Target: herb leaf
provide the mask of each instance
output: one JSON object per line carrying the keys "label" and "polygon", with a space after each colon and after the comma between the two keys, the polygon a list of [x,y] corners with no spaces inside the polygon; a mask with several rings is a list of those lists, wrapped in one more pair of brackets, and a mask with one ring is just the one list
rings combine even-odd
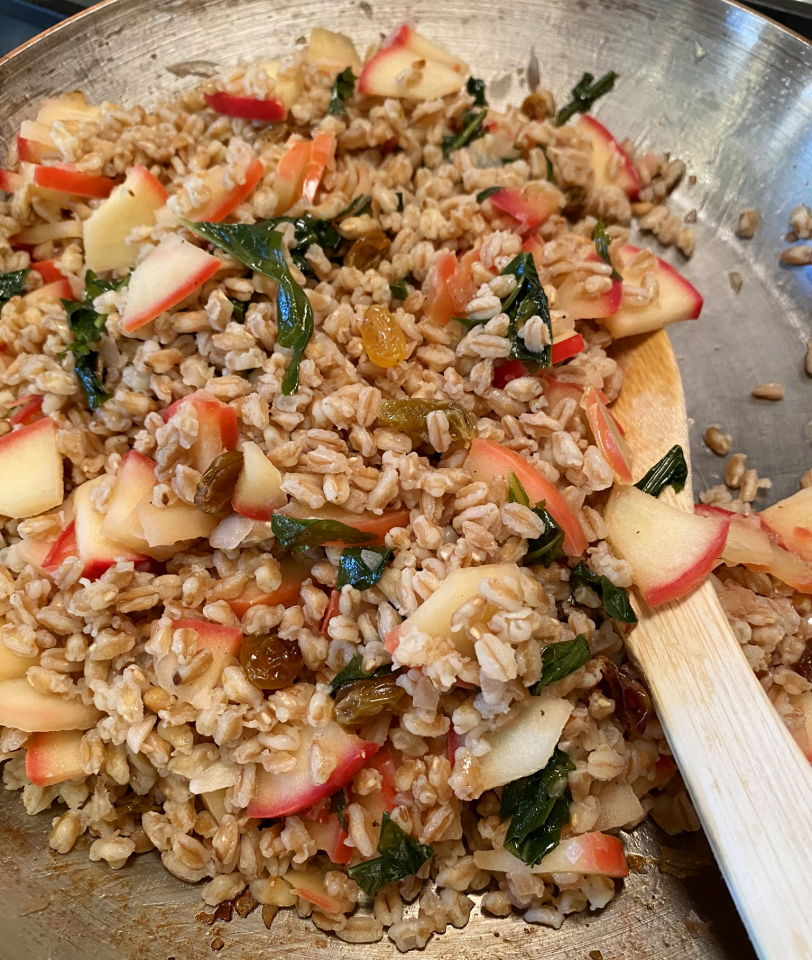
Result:
{"label": "herb leaf", "polygon": [[605,226],[602,220],[598,219],[593,230],[593,238],[598,255],[612,268],[611,279],[621,281],[622,277],[615,268],[611,260],[609,253],[609,239],[606,233]]}
{"label": "herb leaf", "polygon": [[337,585],[339,589],[348,584],[359,590],[368,590],[380,581],[387,563],[392,557],[394,552],[391,548],[371,546],[367,547],[348,547],[342,550],[339,560]]}
{"label": "herb leaf", "polygon": [[356,654],[334,678],[331,682],[331,693],[334,694],[343,687],[352,684],[375,677],[385,676],[392,673],[392,664],[386,664],[371,672],[363,670],[362,666],[363,658],[362,654]]}
{"label": "herb leaf", "polygon": [[481,204],[490,197],[499,192],[504,188],[501,186],[491,186],[480,191],[476,196],[476,202]]}
{"label": "herb leaf", "polygon": [[373,896],[383,887],[388,884],[414,874],[418,871],[424,862],[434,855],[433,847],[421,844],[402,830],[391,818],[388,813],[384,813],[378,847],[379,857],[359,863],[349,869],[349,874],[368,895]]}
{"label": "herb leaf", "polygon": [[[543,500],[536,503],[531,509],[542,521],[544,528],[541,535],[528,541],[527,551],[524,558],[523,563],[540,563],[547,567],[552,562],[564,556],[563,545],[564,534],[562,529],[545,508],[547,503]],[[529,496],[515,473],[511,472],[508,483],[508,503],[517,502],[530,507]]]}
{"label": "herb leaf", "polygon": [[557,681],[567,676],[588,662],[591,656],[588,642],[583,634],[579,634],[572,640],[555,643],[544,647],[542,651],[542,667],[540,679],[532,688],[531,692],[536,696],[541,692],[541,688]]}
{"label": "herb leaf", "polygon": [[554,168],[552,160],[550,158],[544,145],[538,144],[541,150],[545,159],[546,169],[546,180],[553,183],[554,177]]}
{"label": "herb leaf", "polygon": [[313,331],[313,311],[305,291],[294,279],[287,265],[282,235],[274,227],[272,221],[263,221],[253,224],[193,223],[183,221],[186,226],[199,236],[211,242],[248,267],[277,281],[277,316],[278,330],[277,341],[281,347],[291,348],[292,355],[282,382],[283,395],[295,394],[298,388],[299,366]]}
{"label": "herb leaf", "polygon": [[331,812],[335,812],[340,825],[342,829],[347,830],[347,818],[346,814],[347,798],[344,788],[342,788],[332,795],[330,803]]}
{"label": "herb leaf", "polygon": [[6,273],[0,273],[0,307],[14,296],[22,295],[25,291],[27,276],[30,270],[25,269]]}
{"label": "herb leaf", "polygon": [[355,87],[355,79],[351,67],[348,66],[336,76],[335,80],[332,87],[330,100],[327,112],[330,115],[342,115],[346,114],[346,101],[352,97]]}
{"label": "herb leaf", "polygon": [[403,278],[389,284],[390,293],[393,299],[398,300],[405,300],[408,295],[408,292],[406,284],[406,279]]}
{"label": "herb leaf", "polygon": [[525,506],[530,507],[529,497],[521,482],[513,471],[509,474],[508,489],[508,503],[517,502]]}
{"label": "herb leaf", "polygon": [[243,323],[248,305],[248,301],[240,300],[233,298],[228,298],[233,307],[232,318],[235,322]]}
{"label": "herb leaf", "polygon": [[618,75],[614,71],[610,71],[595,81],[591,73],[585,72],[579,81],[571,90],[572,101],[557,111],[555,118],[555,126],[561,126],[576,113],[586,113],[597,99],[612,90]]}
{"label": "herb leaf", "polygon": [[688,474],[688,468],[681,445],[674,445],[635,485],[640,490],[653,496],[657,497],[666,486],[672,486],[675,492],[680,492],[684,487]]}
{"label": "herb leaf", "polygon": [[452,442],[469,446],[473,437],[476,426],[476,417],[451,401],[416,398],[410,398],[399,400],[385,400],[380,403],[377,420],[384,425],[407,435],[415,442],[429,442],[428,415],[434,411],[443,411],[446,415]]}
{"label": "herb leaf", "polygon": [[505,838],[504,846],[527,864],[534,865],[540,862],[544,855],[558,845],[562,828],[569,820],[570,795],[567,786],[567,773],[575,768],[567,754],[557,748],[547,765],[536,773],[507,784],[503,789],[500,810],[500,815],[503,819],[512,818]]}
{"label": "herb leaf", "polygon": [[[521,360],[531,373],[551,365],[553,335],[548,301],[539,279],[531,253],[525,251],[517,255],[502,271],[502,275],[512,274],[517,280],[515,288],[502,303],[502,309],[509,317],[508,337],[511,342],[511,357]],[[538,352],[528,349],[523,338],[519,335],[519,326],[537,314],[548,329],[548,343]]]}
{"label": "herb leaf", "polygon": [[475,140],[484,134],[483,122],[487,114],[487,101],[485,93],[485,84],[483,80],[470,77],[467,83],[467,92],[473,97],[473,106],[482,109],[469,109],[462,115],[462,131],[458,134],[444,136],[442,142],[443,157],[448,158],[451,153]]}
{"label": "herb leaf", "polygon": [[271,522],[272,531],[281,547],[286,551],[298,548],[309,548],[335,542],[354,543],[363,543],[373,539],[375,535],[361,531],[335,520],[315,518],[303,519],[276,513],[272,515]]}
{"label": "herb leaf", "polygon": [[486,86],[484,80],[472,76],[467,80],[466,89],[473,99],[473,105],[479,107],[485,107],[488,105],[486,97]]}
{"label": "herb leaf", "polygon": [[625,623],[637,623],[637,618],[630,604],[627,591],[623,588],[616,587],[607,577],[596,574],[588,567],[584,561],[580,561],[571,571],[570,582],[573,589],[581,585],[591,586],[601,597],[604,610],[607,616],[617,621]]}

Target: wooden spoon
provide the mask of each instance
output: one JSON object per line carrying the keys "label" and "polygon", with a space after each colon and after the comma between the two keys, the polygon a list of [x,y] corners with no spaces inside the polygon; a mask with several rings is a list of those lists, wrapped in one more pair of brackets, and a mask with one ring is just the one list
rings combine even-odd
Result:
{"label": "wooden spoon", "polygon": [[[713,585],[707,581],[687,597],[652,610],[638,598],[633,598],[639,621],[625,643],[646,679],[662,726],[714,853],[755,949],[762,960],[810,960],[812,950],[812,769],[775,711],[746,660],[719,603]],[[615,356],[624,371],[624,386],[614,409],[626,429],[626,439],[634,455],[636,472],[641,475],[675,443],[681,443],[688,459],[688,433],[684,399],[678,368],[667,336],[663,332],[618,343]],[[690,477],[683,492],[672,500],[686,510],[693,510]]]}

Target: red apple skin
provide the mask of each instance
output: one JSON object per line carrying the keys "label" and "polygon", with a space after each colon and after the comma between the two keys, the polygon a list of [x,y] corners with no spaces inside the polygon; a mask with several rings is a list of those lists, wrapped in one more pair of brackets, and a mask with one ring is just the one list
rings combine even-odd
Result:
{"label": "red apple skin", "polygon": [[333,896],[327,892],[323,873],[319,869],[303,867],[286,873],[285,879],[291,883],[292,891],[298,896],[306,900],[323,912],[330,914],[340,914],[348,908],[347,901]]}
{"label": "red apple skin", "polygon": [[235,449],[238,441],[238,425],[236,411],[205,391],[197,391],[174,402],[161,414],[166,422],[177,412],[181,404],[190,403],[195,406],[198,419],[198,436],[192,448],[196,468],[202,473],[222,451]]}
{"label": "red apple skin", "polygon": [[12,193],[20,186],[24,183],[24,178],[18,173],[4,169],[0,169],[0,190],[8,193]]}
{"label": "red apple skin", "polygon": [[292,560],[286,559],[281,562],[281,574],[282,578],[280,586],[272,592],[263,592],[253,583],[248,585],[239,596],[227,601],[232,610],[238,617],[242,618],[250,607],[257,605],[263,605],[274,606],[280,604],[286,607],[292,606],[299,602],[302,582],[310,576],[310,569],[308,565]]}
{"label": "red apple skin", "polygon": [[578,872],[578,866],[583,870],[621,879],[627,877],[629,872],[622,843],[617,837],[597,832],[591,832],[563,840],[561,844],[566,846],[569,855],[568,859],[573,863],[573,872]]}
{"label": "red apple skin", "polygon": [[243,634],[240,628],[194,619],[180,619],[172,622],[173,630],[188,629],[196,631],[198,648],[210,648],[219,652],[233,656],[238,654],[243,638]]}
{"label": "red apple skin", "polygon": [[505,187],[489,197],[490,202],[498,209],[507,214],[517,221],[521,232],[531,233],[539,228],[554,213],[559,209],[560,194],[553,188],[543,188],[531,189],[531,185],[522,190],[515,187]]}
{"label": "red apple skin", "polygon": [[261,180],[265,169],[263,165],[256,157],[252,158],[247,168],[243,183],[236,185],[222,196],[216,198],[206,206],[195,211],[191,219],[219,223],[235,210],[250,194]]}
{"label": "red apple skin", "polygon": [[35,166],[32,171],[33,183],[39,187],[88,198],[107,198],[117,182],[109,178],[83,173],[77,170],[73,164],[64,163],[57,163],[47,166]]}
{"label": "red apple skin", "polygon": [[449,252],[442,255],[432,268],[427,279],[426,301],[424,309],[424,313],[428,320],[437,325],[446,325],[457,311],[450,286],[451,281],[457,271],[457,259],[453,252]]}
{"label": "red apple skin", "polygon": [[340,594],[340,590],[333,588],[330,593],[328,603],[320,627],[320,633],[322,637],[329,638],[329,626],[330,622],[335,616],[339,615]]}
{"label": "red apple skin", "polygon": [[555,366],[575,356],[585,349],[585,343],[581,334],[576,334],[563,340],[553,343],[551,353],[551,363]]}
{"label": "red apple skin", "polygon": [[385,811],[391,813],[397,804],[395,782],[395,767],[390,748],[387,743],[372,758],[367,767],[378,771],[381,777],[380,797]]}
{"label": "red apple skin", "polygon": [[678,578],[671,582],[643,593],[644,598],[649,605],[655,607],[678,599],[686,595],[706,579],[715,566],[718,557],[724,548],[724,544],[727,537],[728,525],[722,524],[718,534],[705,555],[693,567],[686,571]]}
{"label": "red apple skin", "polygon": [[[639,175],[630,157],[606,127],[590,115],[583,115],[576,125],[592,140],[597,140],[602,142],[607,150],[616,153],[621,161],[620,171],[615,184],[625,191],[630,200],[636,199],[642,186]],[[595,175],[603,178],[602,171]]]}
{"label": "red apple skin", "polygon": [[588,387],[584,390],[580,403],[598,448],[611,468],[617,482],[621,484],[630,484],[633,480],[631,468],[631,454],[618,429],[617,424],[594,387]]}
{"label": "red apple skin", "polygon": [[23,425],[29,425],[42,417],[42,406],[44,398],[40,395],[35,394],[20,398],[14,406],[14,412],[11,416],[9,421],[12,426]]}
{"label": "red apple skin", "polygon": [[60,269],[57,265],[57,261],[51,260],[40,261],[31,263],[31,268],[40,274],[45,283],[49,283],[67,279]]}
{"label": "red apple skin", "polygon": [[272,98],[263,99],[236,95],[222,91],[204,94],[205,101],[210,108],[221,115],[269,123],[284,120],[287,115],[287,109],[280,99]]}
{"label": "red apple skin", "polygon": [[310,204],[314,203],[318,189],[327,167],[334,157],[336,146],[336,138],[331,134],[323,133],[316,136],[313,141],[308,162],[305,171],[302,184],[302,195]]}
{"label": "red apple skin", "polygon": [[308,824],[308,831],[316,843],[317,849],[322,850],[326,853],[332,863],[344,865],[350,862],[355,852],[355,848],[347,846],[348,832],[341,827],[337,814],[331,813],[322,821],[315,821]]}
{"label": "red apple skin", "polygon": [[477,479],[488,481],[501,477],[508,481],[511,472],[515,473],[533,503],[544,500],[548,511],[564,532],[563,549],[568,556],[580,556],[586,550],[587,540],[579,521],[560,492],[527,461],[519,454],[497,443],[479,438],[474,438],[464,467]]}
{"label": "red apple skin", "polygon": [[34,734],[29,740],[26,747],[25,762],[26,775],[33,784],[42,787],[49,786],[85,776],[81,755],[82,731],[60,731]]}
{"label": "red apple skin", "polygon": [[78,556],[78,549],[75,531],[75,523],[71,522],[58,536],[42,563],[43,570],[50,574],[54,573],[64,560],[70,557]]}
{"label": "red apple skin", "polygon": [[16,139],[17,152],[20,162],[41,163],[48,155],[53,153],[53,147],[39,142],[35,140],[18,135]]}
{"label": "red apple skin", "polygon": [[48,283],[37,289],[25,294],[24,299],[26,303],[33,304],[57,303],[62,299],[71,299],[73,295],[73,291],[70,282],[64,278]]}

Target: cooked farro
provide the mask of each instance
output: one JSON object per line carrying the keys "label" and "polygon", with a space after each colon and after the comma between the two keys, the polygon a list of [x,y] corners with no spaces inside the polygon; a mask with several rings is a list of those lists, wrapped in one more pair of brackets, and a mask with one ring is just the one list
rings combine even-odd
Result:
{"label": "cooked farro", "polygon": [[[603,610],[635,582],[634,562],[613,552],[602,508],[608,491],[632,479],[608,406],[622,387],[611,339],[657,325],[662,285],[675,282],[655,256],[628,244],[630,221],[690,257],[695,234],[667,203],[686,171],[680,159],[619,143],[589,117],[557,126],[554,94],[538,88],[519,109],[490,110],[462,64],[404,26],[367,66],[342,106],[335,78],[362,66],[349,39],[320,30],[291,64],[243,64],[156,108],[89,104],[76,92],[46,102],[0,180],[0,262],[8,292],[0,314],[0,451],[8,473],[54,463],[60,492],[50,499],[31,483],[0,497],[0,748],[5,783],[32,814],[60,803],[49,844],[61,854],[84,842],[90,858],[121,869],[133,855],[156,849],[167,871],[199,887],[208,923],[260,909],[266,927],[287,907],[350,944],[390,938],[401,951],[422,948],[435,933],[466,925],[478,891],[484,912],[559,927],[568,913],[605,907],[627,870],[617,831],[651,815],[669,832],[699,828],[659,725],[623,648],[628,624]],[[746,567],[721,567],[713,580],[745,654],[787,724],[807,751],[812,723],[810,580],[789,585]],[[559,764],[543,795],[563,817],[546,847],[531,856],[506,805],[514,782]],[[744,523],[766,481],[736,452],[725,465],[725,483],[702,497]],[[698,316],[700,296],[682,279],[683,319]],[[705,442],[723,457],[732,438],[709,426]],[[234,238],[243,224],[253,260]],[[773,548],[793,546],[778,529]]]}

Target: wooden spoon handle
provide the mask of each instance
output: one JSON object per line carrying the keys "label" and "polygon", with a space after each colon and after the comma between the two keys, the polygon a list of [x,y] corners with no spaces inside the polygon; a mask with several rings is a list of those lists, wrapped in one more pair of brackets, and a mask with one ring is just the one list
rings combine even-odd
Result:
{"label": "wooden spoon handle", "polygon": [[[661,723],[718,862],[758,955],[765,960],[812,960],[812,769],[778,716],[748,664],[709,581],[686,597],[653,610],[635,598],[639,622],[627,638],[627,646],[646,678]],[[640,474],[675,443],[682,443],[687,455],[687,428],[680,379],[669,341],[663,332],[623,347],[617,355],[625,374],[624,390],[616,406]],[[690,482],[675,502],[691,510]]]}

